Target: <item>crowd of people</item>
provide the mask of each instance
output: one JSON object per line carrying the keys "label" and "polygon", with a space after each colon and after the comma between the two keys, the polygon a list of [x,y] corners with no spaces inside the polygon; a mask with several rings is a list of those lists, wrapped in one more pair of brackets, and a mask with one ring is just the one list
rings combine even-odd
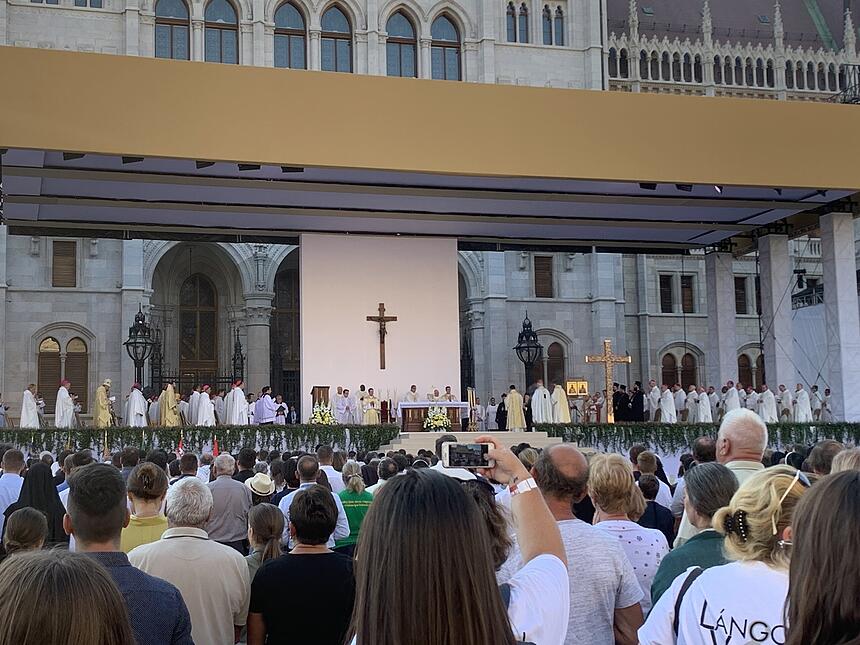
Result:
{"label": "crowd of people", "polygon": [[434,450],[357,454],[322,445],[313,452],[281,452],[243,448],[235,456],[126,449],[100,459],[87,449],[26,456],[11,445],[2,447],[0,485],[0,645],[67,644],[397,643],[661,644],[750,642],[831,645],[860,642],[860,450],[829,440],[785,452],[768,450],[766,425],[752,410],[740,409],[725,414],[717,438],[699,437],[683,457],[677,477],[667,478],[658,453],[634,444],[628,454],[585,454],[569,443],[538,450],[523,443],[509,450],[487,435],[489,464],[478,471],[444,467],[441,446],[455,436],[439,435]]}

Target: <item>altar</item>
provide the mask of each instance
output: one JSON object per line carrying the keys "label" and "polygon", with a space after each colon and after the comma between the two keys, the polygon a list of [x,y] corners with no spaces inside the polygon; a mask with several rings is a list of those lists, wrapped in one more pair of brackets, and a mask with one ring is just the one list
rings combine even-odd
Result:
{"label": "altar", "polygon": [[462,420],[470,418],[470,407],[467,402],[455,401],[442,401],[432,402],[428,401],[408,402],[399,402],[397,409],[397,416],[401,421],[401,432],[418,432],[424,430],[423,424],[428,415],[431,408],[444,408],[451,422],[452,430],[460,430]]}

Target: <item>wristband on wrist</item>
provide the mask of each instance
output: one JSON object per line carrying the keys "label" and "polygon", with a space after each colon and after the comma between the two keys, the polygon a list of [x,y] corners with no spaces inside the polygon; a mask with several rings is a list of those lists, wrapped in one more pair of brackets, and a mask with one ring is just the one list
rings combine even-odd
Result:
{"label": "wristband on wrist", "polygon": [[530,477],[521,481],[514,483],[509,486],[509,491],[512,497],[519,494],[529,492],[527,491],[538,489],[538,485],[533,478]]}

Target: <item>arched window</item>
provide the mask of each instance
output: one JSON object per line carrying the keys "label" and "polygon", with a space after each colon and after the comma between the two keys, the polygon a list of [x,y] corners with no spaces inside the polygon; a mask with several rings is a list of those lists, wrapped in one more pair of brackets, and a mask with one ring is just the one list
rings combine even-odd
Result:
{"label": "arched window", "polygon": [[629,78],[629,58],[628,53],[626,49],[621,49],[619,56],[619,76],[622,78]]}
{"label": "arched window", "polygon": [[676,82],[682,81],[682,70],[681,59],[680,55],[676,52],[672,58],[672,80]]}
{"label": "arched window", "polygon": [[236,9],[226,0],[211,0],[206,7],[204,16],[205,20],[205,61],[212,62],[238,64],[238,23]]}
{"label": "arched window", "polygon": [[846,65],[840,65],[838,73],[838,90],[846,90]]}
{"label": "arched window", "polygon": [[518,41],[522,43],[526,43],[530,42],[529,35],[529,27],[528,10],[526,4],[522,3],[519,9],[518,26]]}
{"label": "arched window", "polygon": [[86,413],[88,406],[89,380],[88,369],[88,350],[85,341],[77,337],[71,339],[66,346],[64,377],[72,383],[71,392],[77,395],[82,408],[82,412]]}
{"label": "arched window", "polygon": [[663,52],[661,60],[660,71],[660,79],[666,81],[671,80],[671,71],[670,58],[668,52]]}
{"label": "arched window", "polygon": [[815,68],[813,63],[809,62],[807,65],[807,69],[806,88],[813,91],[816,87]]}
{"label": "arched window", "polygon": [[417,77],[417,45],[415,29],[412,23],[402,12],[398,11],[388,19],[386,29],[388,36],[386,47],[387,76],[410,77]]}
{"label": "arched window", "polygon": [[461,80],[460,47],[460,40],[459,31],[451,20],[446,15],[441,15],[434,20],[431,26],[431,75],[433,79],[444,80]]}
{"label": "arched window", "polygon": [[552,37],[553,15],[551,10],[548,5],[545,6],[542,13],[542,25],[543,45],[552,45],[553,43]]}
{"label": "arched window", "polygon": [[794,89],[794,67],[792,61],[786,61],[786,66],[785,77],[786,85],[787,89]]}
{"label": "arched window", "polygon": [[185,60],[189,60],[189,9],[183,0],[158,0],[155,7],[155,56],[161,58]]}
{"label": "arched window", "polygon": [[703,73],[702,60],[699,54],[694,56],[693,63],[693,81],[699,83],[703,82]]}
{"label": "arched window", "polygon": [[828,89],[831,91],[835,91],[838,89],[837,84],[837,79],[836,72],[834,64],[831,63],[828,68],[828,78],[827,76]]}
{"label": "arched window", "polygon": [[507,6],[506,15],[506,22],[507,42],[517,42],[516,25],[516,10],[513,3],[509,2]]}
{"label": "arched window", "polygon": [[659,57],[656,51],[652,51],[650,59],[650,63],[649,80],[656,81],[660,80],[660,64]]}
{"label": "arched window", "polygon": [[352,72],[352,35],[350,23],[345,14],[338,6],[331,6],[323,15],[321,22],[321,69],[325,71]]}
{"label": "arched window", "polygon": [[745,81],[746,85],[752,87],[755,83],[755,79],[752,59],[747,58],[745,62]]}
{"label": "arched window", "polygon": [[61,370],[60,346],[55,338],[47,337],[39,343],[37,362],[37,388],[42,394],[46,404],[46,413],[53,413],[55,409],[56,396],[60,381],[62,377]]}
{"label": "arched window", "polygon": [[744,70],[742,61],[740,57],[735,57],[734,82],[735,85],[744,85]]}
{"label": "arched window", "polygon": [[760,87],[764,87],[765,83],[764,64],[762,59],[757,59],[755,69],[755,78],[756,86]]}
{"label": "arched window", "polygon": [[[218,327],[217,296],[214,286],[206,276],[198,273],[187,278],[180,289],[179,308],[179,323],[180,369],[184,379],[186,375],[193,380],[198,374],[201,379],[217,372],[217,347]],[[203,379],[194,382],[205,382]]]}
{"label": "arched window", "polygon": [[697,362],[695,356],[690,353],[685,353],[682,358],[681,365],[681,385],[686,390],[691,385],[697,385]]}
{"label": "arched window", "polygon": [[546,384],[552,383],[564,386],[565,380],[565,364],[564,349],[560,343],[555,342],[550,344],[547,350]]}
{"label": "arched window", "polygon": [[722,73],[722,63],[720,57],[716,56],[713,63],[713,70],[714,82],[717,84],[722,84],[723,80]]}
{"label": "arched window", "polygon": [[671,386],[677,383],[677,362],[674,355],[667,353],[662,360],[661,380],[664,385]]}
{"label": "arched window", "polygon": [[644,80],[649,78],[649,66],[648,55],[643,49],[641,52],[640,50],[639,64],[640,78]]}
{"label": "arched window", "polygon": [[766,382],[766,378],[763,353],[759,355],[756,359],[756,371],[754,387],[758,389]]}
{"label": "arched window", "polygon": [[564,13],[561,7],[557,7],[555,12],[554,21],[554,44],[558,46],[565,46],[565,26]]}
{"label": "arched window", "polygon": [[617,53],[614,48],[610,48],[608,57],[608,61],[609,77],[618,77],[618,66]]}
{"label": "arched window", "polygon": [[817,89],[823,91],[827,89],[826,69],[824,63],[819,63],[818,67],[817,78]]}
{"label": "arched window", "polygon": [[798,62],[795,67],[796,71],[795,76],[795,84],[797,89],[805,89],[806,85],[805,80],[804,70],[804,66],[802,62]]}
{"label": "arched window", "polygon": [[741,354],[738,358],[737,362],[738,368],[738,383],[741,383],[745,387],[753,383],[751,361],[747,354]]}
{"label": "arched window", "polygon": [[768,60],[766,67],[766,86],[772,89],[775,85],[774,70],[774,64],[772,60]]}
{"label": "arched window", "polygon": [[288,2],[281,5],[275,13],[274,54],[274,66],[282,68],[306,69],[306,23],[302,14],[294,4]]}
{"label": "arched window", "polygon": [[734,84],[734,76],[731,58],[727,57],[724,60],[724,82],[726,85],[730,85]]}

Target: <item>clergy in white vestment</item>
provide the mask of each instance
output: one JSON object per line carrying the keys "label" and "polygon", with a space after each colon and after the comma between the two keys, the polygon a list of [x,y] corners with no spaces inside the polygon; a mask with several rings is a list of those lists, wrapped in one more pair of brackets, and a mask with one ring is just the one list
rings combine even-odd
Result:
{"label": "clergy in white vestment", "polygon": [[759,396],[751,386],[749,386],[746,391],[744,399],[744,406],[748,409],[757,413],[758,411],[758,402]]}
{"label": "clergy in white vestment", "polygon": [[36,385],[31,383],[23,393],[22,408],[19,425],[21,429],[37,429],[40,427],[39,412],[35,394],[36,392]]}
{"label": "clergy in white vestment", "polygon": [[258,422],[256,418],[256,398],[253,392],[246,396],[248,415],[248,425],[258,425]]}
{"label": "clergy in white vestment", "polygon": [[197,425],[200,427],[213,427],[216,425],[215,404],[215,400],[210,394],[208,386],[203,388],[198,400],[197,417]]}
{"label": "clergy in white vestment", "polygon": [[364,425],[364,400],[368,395],[368,393],[365,385],[361,384],[358,391],[355,395],[355,406],[353,416],[353,423],[360,425]]}
{"label": "clergy in white vestment", "polygon": [[711,418],[712,422],[717,422],[718,420],[720,397],[716,392],[713,386],[708,387],[707,395],[710,403],[711,411]]}
{"label": "clergy in white vestment", "polygon": [[329,405],[336,422],[336,423],[341,424],[343,423],[339,415],[338,411],[344,407],[343,400],[343,386],[337,386],[335,394],[330,397]]}
{"label": "clergy in white vestment", "polygon": [[480,403],[480,398],[476,398],[475,403],[472,408],[472,412],[474,416],[474,421],[476,424],[479,432],[484,432],[486,429],[486,408]]}
{"label": "clergy in white vestment", "polygon": [[356,401],[354,396],[350,394],[350,389],[344,389],[344,398],[345,404],[344,419],[343,424],[353,424],[357,423],[356,418],[357,418],[356,411]]}
{"label": "clergy in white vestment", "polygon": [[676,421],[685,416],[686,408],[686,395],[681,386],[676,384],[672,389],[674,399],[675,413]]}
{"label": "clergy in white vestment", "polygon": [[442,396],[442,400],[449,402],[458,401],[458,397],[452,393],[452,386],[446,386],[444,394]]}
{"label": "clergy in white vestment", "polygon": [[199,395],[197,398],[191,413],[194,419],[194,425],[203,427],[204,425],[201,420],[201,408],[212,404],[212,398],[210,388],[208,384],[200,386],[199,391]]}
{"label": "clergy in white vestment", "polygon": [[661,385],[660,410],[660,422],[672,424],[677,423],[677,414],[675,404],[675,398],[672,393],[666,385]]}
{"label": "clergy in white vestment", "polygon": [[283,400],[282,395],[276,395],[275,402],[277,406],[275,418],[274,425],[286,425],[286,418],[289,411],[289,407]]}
{"label": "clergy in white vestment", "polygon": [[178,402],[178,406],[181,423],[186,426],[190,425],[189,416],[190,405],[189,405],[188,401],[181,397]]}
{"label": "clergy in white vestment", "polygon": [[154,400],[150,402],[149,407],[148,415],[149,421],[149,425],[154,426],[160,425],[160,405],[158,399],[154,399]]}
{"label": "clergy in white vestment", "polygon": [[486,431],[499,430],[496,419],[496,415],[498,411],[498,406],[495,397],[491,397],[489,403],[486,407]]}
{"label": "clergy in white vestment", "polygon": [[793,401],[791,393],[784,384],[779,384],[779,394],[776,395],[777,407],[780,422],[791,422],[793,419]]}
{"label": "clergy in white vestment", "polygon": [[655,380],[649,380],[649,391],[647,396],[648,404],[648,408],[650,416],[650,421],[655,422],[658,420],[660,407],[660,398],[661,394],[660,389],[657,385]]}
{"label": "clergy in white vestment", "polygon": [[557,424],[560,423],[570,423],[571,419],[569,401],[564,388],[560,384],[555,384],[551,395],[552,409],[552,422]]}
{"label": "clergy in white vestment", "polygon": [[56,400],[55,411],[55,427],[62,429],[72,428],[74,423],[74,408],[75,404],[69,393],[70,382],[64,379],[59,387]]}
{"label": "clergy in white vestment", "polygon": [[694,385],[690,385],[685,402],[686,416],[685,423],[696,423],[700,422],[698,418],[698,394]]}
{"label": "clergy in white vestment", "polygon": [[125,416],[125,425],[129,427],[145,427],[148,425],[147,416],[147,403],[140,389],[140,384],[135,383],[131,389],[126,403]]}
{"label": "clergy in white vestment", "polygon": [[240,425],[244,426],[249,425],[249,407],[247,399],[242,388],[243,384],[243,380],[239,379],[233,383],[231,391],[225,399],[225,416],[222,423],[225,425]]}
{"label": "clergy in white vestment", "polygon": [[774,394],[769,389],[767,385],[763,385],[761,394],[758,397],[757,406],[758,404],[758,413],[762,418],[765,423],[773,423],[778,421],[778,417],[776,401]]}
{"label": "clergy in white vestment", "polygon": [[732,381],[728,381],[726,385],[727,389],[723,398],[723,409],[722,411],[724,416],[733,410],[741,408],[739,393]]}
{"label": "clergy in white vestment", "polygon": [[271,396],[271,389],[268,385],[261,390],[261,395],[255,404],[254,418],[257,425],[269,425],[274,423],[277,409],[277,405]]}
{"label": "clergy in white vestment", "polygon": [[198,425],[197,421],[198,413],[198,407],[201,391],[201,386],[197,385],[193,390],[189,398],[188,413],[187,421],[189,425],[194,426]]}
{"label": "clergy in white vestment", "polygon": [[697,399],[697,403],[696,418],[698,423],[712,423],[713,421],[711,402],[709,396],[703,387],[699,386],[696,393]]}
{"label": "clergy in white vestment", "polygon": [[821,419],[822,422],[833,422],[831,395],[831,391],[829,388],[825,388],[822,404]]}
{"label": "clergy in white vestment", "polygon": [[810,401],[813,418],[816,421],[820,419],[823,402],[823,398],[820,393],[817,385],[813,385],[810,394]]}
{"label": "clergy in white vestment", "polygon": [[437,402],[441,400],[441,394],[437,388],[433,388],[429,394],[428,392],[426,399],[430,402]]}
{"label": "clergy in white vestment", "polygon": [[216,420],[219,425],[225,424],[226,413],[225,394],[224,390],[219,390],[215,397],[213,399],[213,404],[216,416]]}
{"label": "clergy in white vestment", "polygon": [[794,421],[798,423],[808,423],[813,421],[812,411],[811,408],[809,394],[804,388],[802,384],[798,383],[793,397],[794,411]]}
{"label": "clergy in white vestment", "polygon": [[543,380],[538,380],[534,391],[531,400],[532,419],[534,424],[548,423],[552,423],[553,417],[553,410],[551,396],[548,390],[544,385]]}
{"label": "clergy in white vestment", "polygon": [[421,399],[417,392],[417,385],[413,384],[405,395],[403,399],[404,402],[411,402],[409,403],[417,402]]}
{"label": "clergy in white vestment", "polygon": [[338,391],[334,398],[333,412],[337,423],[342,425],[350,422],[347,418],[348,400],[347,396],[345,394],[348,390],[344,391],[341,387],[338,387]]}

